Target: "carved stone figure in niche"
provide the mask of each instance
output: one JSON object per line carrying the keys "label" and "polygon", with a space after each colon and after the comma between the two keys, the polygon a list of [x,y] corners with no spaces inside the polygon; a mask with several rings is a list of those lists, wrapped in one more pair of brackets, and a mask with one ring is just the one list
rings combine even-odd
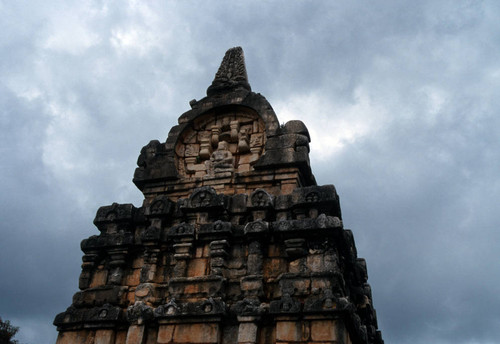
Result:
{"label": "carved stone figure in niche", "polygon": [[217,149],[213,152],[209,161],[207,161],[207,172],[209,175],[213,175],[217,173],[224,172],[234,172],[234,158],[232,154],[228,148],[228,143],[225,141],[219,141]]}
{"label": "carved stone figure in niche", "polygon": [[226,141],[222,141],[220,142],[219,142],[217,150],[213,153],[211,159],[213,159],[214,167],[215,170],[222,169],[229,169],[227,168],[233,169],[234,167],[234,159],[231,152],[230,152],[228,148],[228,144]]}
{"label": "carved stone figure in niche", "polygon": [[248,134],[246,129],[242,129],[238,134],[238,150],[240,154],[246,153],[250,151],[249,140]]}
{"label": "carved stone figure in niche", "polygon": [[262,133],[258,134],[252,134],[250,139],[249,150],[250,150],[252,154],[251,163],[255,163],[258,159],[259,158],[262,151],[262,147],[264,146],[264,142],[263,135]]}

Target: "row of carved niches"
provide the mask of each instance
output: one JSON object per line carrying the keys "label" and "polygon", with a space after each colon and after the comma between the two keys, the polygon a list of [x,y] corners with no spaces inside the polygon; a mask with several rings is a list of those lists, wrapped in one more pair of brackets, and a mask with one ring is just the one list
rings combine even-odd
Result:
{"label": "row of carved niches", "polygon": [[[220,220],[227,221],[235,225],[243,225],[250,231],[259,227],[258,221],[278,221],[275,227],[279,233],[286,233],[290,231],[303,231],[310,227],[326,228],[335,227],[342,227],[341,215],[338,196],[333,185],[315,186],[294,189],[293,194],[274,196],[263,189],[257,189],[249,195],[245,194],[240,194],[229,196],[217,193],[214,188],[207,186],[195,189],[188,199],[180,199],[176,202],[172,201],[165,195],[159,195],[144,206],[144,216],[149,222],[149,226],[158,228],[158,229],[185,222],[201,224]],[[153,229],[143,235],[149,233],[155,237],[160,234]],[[301,220],[298,222],[289,222],[289,220]]]}
{"label": "row of carved niches", "polygon": [[222,216],[235,224],[245,224],[240,221],[233,221],[232,217],[239,216],[243,222],[253,219],[253,221],[258,220],[275,221],[295,219],[299,220],[307,218],[316,219],[322,214],[336,217],[341,221],[341,214],[338,195],[333,185],[296,188],[291,194],[275,196],[263,189],[257,189],[250,194],[239,194],[230,196],[217,193],[215,189],[209,186],[205,186],[195,189],[188,198],[172,201],[167,195],[160,195],[150,200],[144,204],[144,216],[154,224],[158,226],[160,219],[164,226],[170,223],[178,223],[188,220],[192,214],[204,213],[208,215],[207,221],[214,221]]}
{"label": "row of carved niches", "polygon": [[263,153],[266,138],[265,133],[265,125],[262,119],[252,110],[239,107],[230,111],[214,110],[194,120],[191,126],[187,128],[181,133],[175,148],[176,165],[181,178],[204,178],[232,176],[233,172],[245,172],[253,170],[253,165]]}
{"label": "row of carved niches", "polygon": [[[82,248],[89,249],[103,247],[120,247],[131,245],[134,240],[134,228],[138,225],[162,228],[185,222],[192,223],[207,223],[225,219],[235,225],[257,226],[256,221],[278,221],[274,226],[278,232],[301,231],[313,227],[323,228],[341,226],[341,216],[338,196],[333,185],[313,186],[295,189],[292,194],[275,196],[262,189],[257,189],[249,195],[241,194],[230,196],[217,193],[214,188],[206,186],[194,190],[190,197],[173,202],[165,195],[159,195],[143,207],[137,209],[131,204],[114,204],[99,208],[94,223],[102,234],[88,238],[82,242]],[[301,222],[290,222],[290,220],[305,220]],[[330,223],[334,217],[335,224]]]}

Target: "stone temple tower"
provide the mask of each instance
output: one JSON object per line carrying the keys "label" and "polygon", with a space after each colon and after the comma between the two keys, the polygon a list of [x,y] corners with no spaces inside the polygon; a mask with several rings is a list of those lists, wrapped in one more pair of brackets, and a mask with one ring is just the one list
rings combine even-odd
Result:
{"label": "stone temple tower", "polygon": [[153,141],[142,148],[133,181],[146,197],[139,209],[130,204],[112,204],[98,209],[94,223],[100,233],[82,241],[81,248],[84,253],[78,292],[74,295],[72,305],[53,320],[59,331],[57,344],[202,344],[339,343],[383,343],[373,307],[365,260],[357,257],[352,231],[343,228],[339,198],[333,185],[318,186],[310,169],[309,150],[310,135],[302,121],[291,121],[281,126],[271,106],[262,95],[252,92],[248,81],[242,48],[237,47],[227,51],[205,98],[190,102],[191,109],[180,116],[177,125],[171,129],[165,142]]}

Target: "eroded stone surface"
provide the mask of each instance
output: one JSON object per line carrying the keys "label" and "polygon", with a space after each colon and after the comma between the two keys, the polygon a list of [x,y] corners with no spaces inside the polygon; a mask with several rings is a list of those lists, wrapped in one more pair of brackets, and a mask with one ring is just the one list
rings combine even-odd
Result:
{"label": "eroded stone surface", "polygon": [[343,228],[338,196],[333,185],[317,186],[309,164],[309,133],[302,121],[291,121],[281,126],[266,98],[252,92],[248,83],[242,50],[236,47],[228,52],[205,98],[190,102],[192,108],[179,118],[179,125],[173,127],[164,143],[153,140],[141,150],[133,181],[145,195],[143,205],[137,208],[130,204],[114,204],[99,208],[94,222],[100,233],[82,241],[83,259],[79,288],[69,309],[56,316],[54,323],[60,332],[57,343],[115,344],[190,343],[382,343],[367,279],[366,261],[357,257],[352,231]]}

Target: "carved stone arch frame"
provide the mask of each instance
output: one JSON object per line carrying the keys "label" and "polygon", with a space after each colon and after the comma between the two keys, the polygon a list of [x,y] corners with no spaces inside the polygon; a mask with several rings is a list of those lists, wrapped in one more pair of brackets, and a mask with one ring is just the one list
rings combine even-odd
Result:
{"label": "carved stone arch frame", "polygon": [[[244,101],[216,106],[206,106],[205,112],[195,108],[182,115],[179,119],[180,124],[172,129],[166,143],[166,147],[173,150],[172,155],[179,178],[209,178],[214,176],[219,172],[247,172],[253,170],[253,166],[264,153],[267,139],[276,134],[279,127],[279,123],[275,114],[265,97],[251,93]],[[218,143],[223,141],[227,143],[219,147]],[[215,152],[227,149],[228,152]]]}

